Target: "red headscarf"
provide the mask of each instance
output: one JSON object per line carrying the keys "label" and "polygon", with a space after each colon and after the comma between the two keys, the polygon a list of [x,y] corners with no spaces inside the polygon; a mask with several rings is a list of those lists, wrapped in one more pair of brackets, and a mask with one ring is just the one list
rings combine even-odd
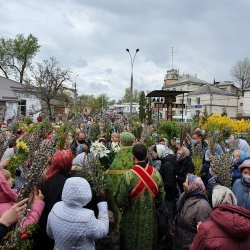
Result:
{"label": "red headscarf", "polygon": [[73,155],[70,149],[66,149],[68,150],[63,150],[56,152],[52,158],[50,167],[48,170],[45,175],[45,179],[46,181],[61,171],[69,172],[71,170],[73,158]]}

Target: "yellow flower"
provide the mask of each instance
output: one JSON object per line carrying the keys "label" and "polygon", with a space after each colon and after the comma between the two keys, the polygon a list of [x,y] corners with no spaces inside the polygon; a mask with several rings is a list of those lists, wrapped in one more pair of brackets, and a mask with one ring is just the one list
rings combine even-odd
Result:
{"label": "yellow flower", "polygon": [[28,153],[29,151],[29,149],[24,141],[17,140],[16,147],[17,145],[17,150],[21,149],[25,152]]}

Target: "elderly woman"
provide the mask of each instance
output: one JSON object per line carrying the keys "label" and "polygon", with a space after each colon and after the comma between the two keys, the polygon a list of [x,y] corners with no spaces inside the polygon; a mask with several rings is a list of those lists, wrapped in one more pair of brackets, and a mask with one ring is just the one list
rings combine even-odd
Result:
{"label": "elderly woman", "polygon": [[206,190],[204,184],[201,179],[201,178],[194,175],[188,175],[186,181],[183,185],[184,185],[184,193],[180,197],[177,204],[177,236],[181,249],[189,249],[189,246],[192,242],[194,238],[197,231],[197,224],[204,221],[209,220],[212,209],[207,200],[206,195]]}
{"label": "elderly woman", "polygon": [[223,249],[232,250],[249,249],[250,243],[250,211],[240,207],[236,206],[237,202],[236,198],[230,189],[221,185],[217,185],[213,190],[212,201],[214,209],[211,215],[211,220],[210,220],[199,225],[197,233],[191,246],[190,245],[190,250],[194,250]]}
{"label": "elderly woman", "polygon": [[54,155],[51,160],[51,164],[46,171],[43,176],[41,183],[41,190],[44,196],[45,206],[42,214],[40,220],[40,226],[41,230],[36,244],[35,249],[44,249],[49,250],[54,248],[54,242],[47,236],[46,231],[47,219],[50,212],[55,203],[61,201],[61,197],[64,184],[67,178],[71,177],[70,172],[72,165],[73,155],[71,150],[61,150]]}
{"label": "elderly woman", "polygon": [[193,164],[192,159],[190,156],[190,150],[185,147],[180,147],[177,152],[177,159],[179,166],[179,168],[176,176],[177,182],[182,193],[184,191],[183,188],[183,184],[186,180],[187,173],[188,174],[193,174],[195,169]]}
{"label": "elderly woman", "polygon": [[246,160],[239,166],[239,170],[242,176],[241,179],[237,179],[234,183],[232,189],[237,199],[238,203],[239,206],[243,207],[248,210],[250,210],[250,159]]}

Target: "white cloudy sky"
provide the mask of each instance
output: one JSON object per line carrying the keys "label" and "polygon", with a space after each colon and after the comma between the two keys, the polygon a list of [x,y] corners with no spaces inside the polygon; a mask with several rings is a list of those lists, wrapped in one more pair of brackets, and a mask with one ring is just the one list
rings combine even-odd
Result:
{"label": "white cloudy sky", "polygon": [[174,46],[174,68],[178,68],[181,73],[197,74],[199,78],[211,82],[215,80],[231,80],[230,69],[234,62],[249,55],[250,43],[249,21],[250,5],[250,0],[97,0],[0,0],[0,35],[4,37],[13,37],[20,32],[26,35],[31,33],[38,37],[41,48],[35,60],[40,61],[51,56],[56,57],[62,67],[70,68],[78,76],[76,80],[80,94],[95,94],[105,93],[111,98],[117,98],[122,96],[125,88],[130,86],[130,58],[125,49],[129,48],[133,53],[138,47],[140,51],[137,55],[134,66],[134,84],[136,89],[143,90],[161,89],[166,70],[171,68],[171,47]]}

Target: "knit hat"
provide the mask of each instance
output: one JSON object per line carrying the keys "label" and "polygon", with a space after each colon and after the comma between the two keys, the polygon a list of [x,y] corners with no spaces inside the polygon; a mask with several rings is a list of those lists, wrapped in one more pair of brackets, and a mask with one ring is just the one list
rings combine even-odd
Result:
{"label": "knit hat", "polygon": [[238,169],[239,169],[240,172],[242,172],[243,168],[250,168],[250,159],[246,160],[240,165]]}
{"label": "knit hat", "polygon": [[92,198],[92,194],[90,186],[87,180],[83,178],[79,177],[71,177],[66,180],[62,193],[62,201],[71,206],[77,206],[81,207],[85,206],[90,202]]}
{"label": "knit hat", "polygon": [[160,145],[156,145],[156,151],[158,155],[158,158],[161,159],[165,157],[170,154],[173,154],[173,151],[166,146],[164,145],[158,144]]}
{"label": "knit hat", "polygon": [[216,185],[213,189],[212,198],[212,206],[214,207],[218,206],[222,204],[226,204],[237,205],[237,200],[233,192],[228,188],[224,186],[220,185]]}

